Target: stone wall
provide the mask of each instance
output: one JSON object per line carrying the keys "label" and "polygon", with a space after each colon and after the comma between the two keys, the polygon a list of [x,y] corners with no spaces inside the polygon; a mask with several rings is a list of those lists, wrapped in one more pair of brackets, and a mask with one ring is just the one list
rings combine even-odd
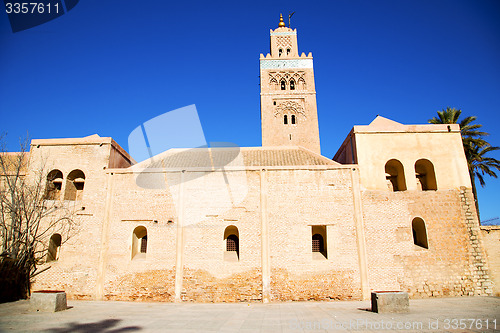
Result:
{"label": "stone wall", "polygon": [[480,226],[484,248],[487,254],[488,262],[490,270],[490,277],[493,283],[493,292],[495,296],[500,296],[500,225],[493,226]]}
{"label": "stone wall", "polygon": [[[470,188],[457,190],[388,192],[378,191],[367,191],[363,193],[363,210],[365,218],[369,278],[371,290],[398,290],[407,291],[412,298],[438,296],[486,295],[491,293],[486,276],[487,266],[477,236],[478,222],[473,218],[475,213]],[[422,218],[425,223],[428,241],[428,249],[414,244],[412,232],[412,222],[414,218]],[[387,203],[382,206],[382,201]]]}

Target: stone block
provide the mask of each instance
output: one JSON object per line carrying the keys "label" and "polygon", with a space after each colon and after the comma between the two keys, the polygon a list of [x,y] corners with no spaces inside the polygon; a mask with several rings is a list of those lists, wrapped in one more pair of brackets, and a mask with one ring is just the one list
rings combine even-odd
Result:
{"label": "stone block", "polygon": [[29,302],[31,311],[52,312],[62,311],[67,309],[67,302],[66,293],[63,291],[57,291],[44,290],[40,291],[34,291],[32,294]]}
{"label": "stone block", "polygon": [[381,313],[404,313],[409,312],[409,297],[407,292],[393,291],[377,291],[371,293],[371,298],[372,312]]}

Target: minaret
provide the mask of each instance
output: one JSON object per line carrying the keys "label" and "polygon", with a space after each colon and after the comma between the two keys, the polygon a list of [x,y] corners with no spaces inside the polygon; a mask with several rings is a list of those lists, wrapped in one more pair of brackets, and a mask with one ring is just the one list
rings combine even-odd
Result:
{"label": "minaret", "polygon": [[262,146],[301,146],[320,154],[320,147],[313,65],[313,60],[311,52],[307,56],[303,53],[299,56],[296,30],[285,26],[281,13],[278,29],[270,30],[271,48],[271,53],[266,55],[260,54],[261,117],[262,127]]}

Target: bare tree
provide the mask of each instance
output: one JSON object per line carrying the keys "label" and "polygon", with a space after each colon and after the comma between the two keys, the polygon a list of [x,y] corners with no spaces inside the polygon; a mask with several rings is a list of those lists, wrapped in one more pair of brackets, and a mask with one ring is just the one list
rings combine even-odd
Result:
{"label": "bare tree", "polygon": [[[56,259],[54,247],[61,244],[61,234],[64,242],[75,232],[74,213],[69,206],[58,200],[53,195],[54,190],[53,176],[47,173],[46,159],[38,159],[36,163],[30,157],[28,140],[21,143],[19,152],[6,152],[5,136],[0,136],[0,281],[3,285],[0,289],[0,301],[10,301],[28,297],[30,293],[31,282],[38,273],[37,266],[44,262]],[[59,234],[58,244],[54,244],[54,239],[50,236]]]}

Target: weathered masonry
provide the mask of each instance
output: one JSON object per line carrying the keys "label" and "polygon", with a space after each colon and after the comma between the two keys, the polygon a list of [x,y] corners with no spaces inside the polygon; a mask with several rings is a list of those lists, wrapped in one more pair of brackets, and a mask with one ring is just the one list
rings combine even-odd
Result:
{"label": "weathered masonry", "polygon": [[36,278],[35,289],[64,289],[70,298],[82,299],[216,302],[310,300],[369,299],[371,291],[406,291],[412,297],[488,295],[493,292],[458,125],[404,125],[379,116],[368,126],[354,126],[333,159],[321,157],[312,54],[298,54],[297,31],[287,28],[281,19],[278,29],[270,31],[271,53],[260,56],[262,147],[193,149],[171,149],[138,164],[112,139],[95,135],[83,138],[32,140],[29,165],[48,157],[47,199],[76,207],[79,232],[67,241],[62,234],[51,235],[47,240],[50,244],[46,262],[41,269],[52,266]]}

